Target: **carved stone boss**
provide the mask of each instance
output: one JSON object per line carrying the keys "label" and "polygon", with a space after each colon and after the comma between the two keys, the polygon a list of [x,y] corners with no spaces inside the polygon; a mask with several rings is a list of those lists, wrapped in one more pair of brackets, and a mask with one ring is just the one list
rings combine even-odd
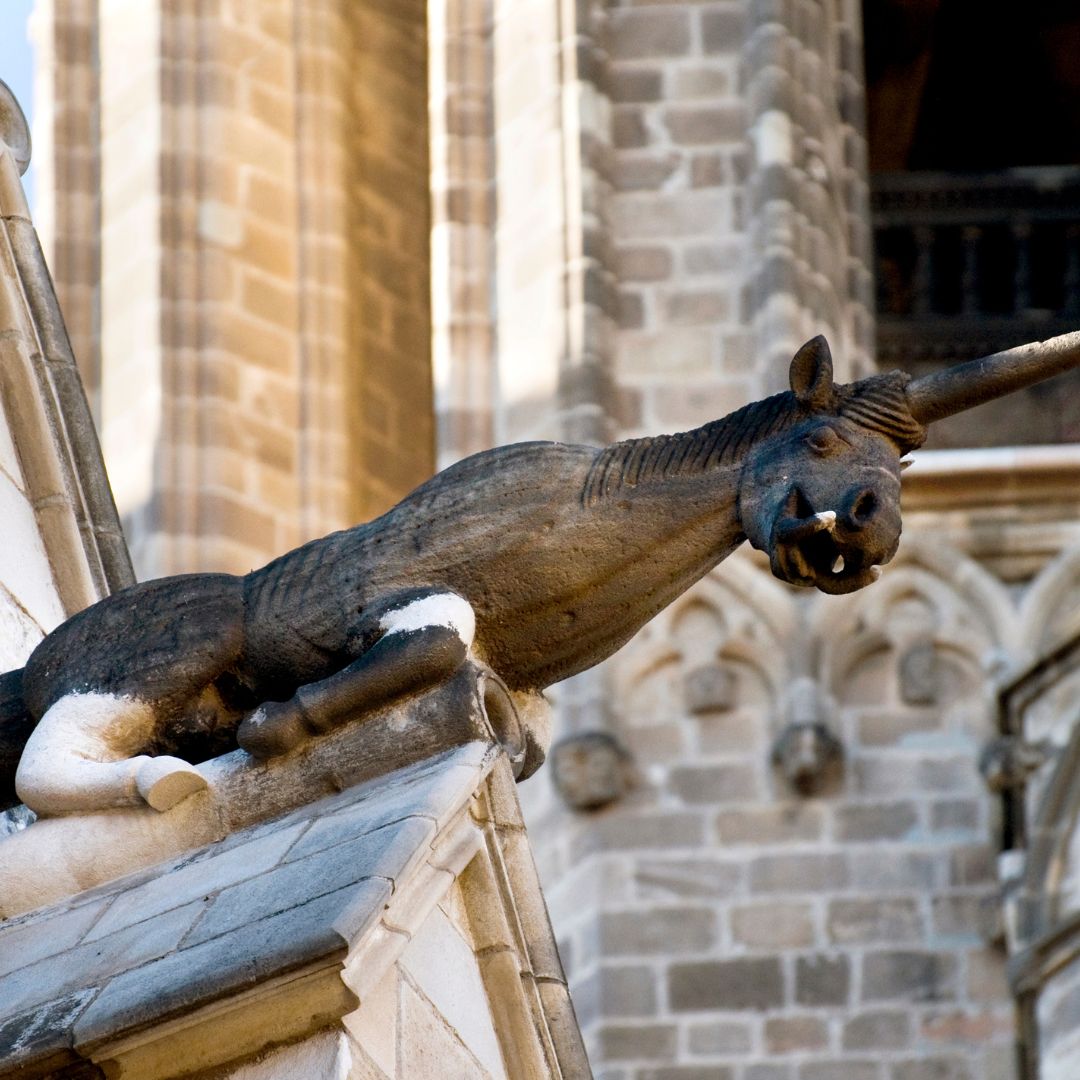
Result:
{"label": "carved stone boss", "polygon": [[[500,447],[467,458],[427,481],[380,518],[308,544],[247,575],[197,574],[141,583],[114,594],[66,621],[37,646],[25,668],[0,678],[0,738],[24,747],[14,784],[20,797],[40,815],[62,814],[141,802],[163,811],[206,783],[191,764],[240,745],[258,759],[287,754],[305,740],[446,681],[470,660],[489,667],[523,705],[547,686],[590,667],[618,650],[640,627],[746,540],[768,555],[773,573],[785,582],[844,594],[871,584],[897,549],[901,532],[900,479],[903,455],[921,445],[931,422],[1080,365],[1080,332],[970,362],[915,381],[898,371],[835,386],[829,348],[821,336],[801,347],[790,366],[790,389],[689,432],[620,442],[604,448],[537,442]],[[544,760],[547,732],[527,727],[515,766],[522,778]]]}

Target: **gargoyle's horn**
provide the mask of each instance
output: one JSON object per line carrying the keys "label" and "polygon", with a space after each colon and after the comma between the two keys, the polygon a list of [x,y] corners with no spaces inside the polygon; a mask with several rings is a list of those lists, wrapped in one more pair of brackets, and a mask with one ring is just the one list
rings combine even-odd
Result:
{"label": "gargoyle's horn", "polygon": [[925,425],[1080,366],[1080,331],[1062,335],[1045,341],[1028,344],[954,366],[911,382],[905,391],[912,416],[920,423]]}

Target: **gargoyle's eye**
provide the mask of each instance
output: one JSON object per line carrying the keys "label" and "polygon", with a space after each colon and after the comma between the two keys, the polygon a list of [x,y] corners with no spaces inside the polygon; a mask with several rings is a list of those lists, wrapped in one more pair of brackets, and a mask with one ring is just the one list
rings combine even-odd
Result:
{"label": "gargoyle's eye", "polygon": [[806,437],[806,441],[812,450],[820,454],[827,453],[838,443],[839,438],[832,428],[827,426],[822,426],[811,431]]}

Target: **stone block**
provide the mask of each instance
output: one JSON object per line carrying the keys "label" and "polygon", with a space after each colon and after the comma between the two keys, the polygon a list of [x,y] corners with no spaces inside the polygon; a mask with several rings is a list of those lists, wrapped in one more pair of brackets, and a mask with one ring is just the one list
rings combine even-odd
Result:
{"label": "stone block", "polygon": [[957,963],[954,955],[911,950],[913,951],[890,951],[864,954],[862,965],[862,1000],[867,1001],[902,999],[909,1001],[928,1002],[952,1000],[956,997]]}
{"label": "stone block", "polygon": [[600,1060],[623,1060],[668,1061],[676,1059],[678,1028],[670,1024],[646,1024],[638,1023],[629,1025],[617,1024],[603,1024],[596,1030],[595,1038],[600,1051]]}
{"label": "stone block", "polygon": [[172,869],[156,868],[145,883],[120,894],[87,936],[87,940],[93,940],[176,907],[198,900],[205,901],[219,891],[261,874],[276,865],[309,825],[309,821],[302,821],[271,831],[263,829],[246,842],[235,842],[241,837],[233,836],[229,844],[215,844],[190,858],[178,860]]}
{"label": "stone block", "polygon": [[610,54],[615,59],[646,59],[687,55],[691,45],[691,31],[689,15],[685,10],[669,9],[637,10],[615,9],[610,15]]}
{"label": "stone block", "polygon": [[691,1054],[705,1056],[747,1055],[752,1051],[754,1034],[752,1025],[744,1022],[720,1020],[711,1020],[706,1022],[687,1025],[687,1040]]}
{"label": "stone block", "polygon": [[904,898],[859,900],[832,900],[828,906],[827,927],[830,940],[837,944],[868,943],[900,943],[918,940],[922,937],[921,917],[915,900]]}
{"label": "stone block", "polygon": [[719,811],[716,821],[717,831],[722,843],[764,846],[768,845],[812,842],[821,839],[824,822],[824,810],[820,805],[804,802],[791,802],[778,805]]}
{"label": "stone block", "polygon": [[111,897],[90,903],[84,903],[64,913],[52,915],[47,919],[30,917],[18,922],[11,921],[6,925],[0,924],[0,976],[73,948],[101,916],[110,903]]}
{"label": "stone block", "polygon": [[399,1075],[417,1080],[463,1080],[484,1074],[476,1060],[463,1045],[449,1025],[429,1003],[409,985],[405,984],[402,989],[400,1020],[401,1035],[398,1051]]}
{"label": "stone block", "polygon": [[[611,168],[611,181],[617,192],[628,192],[655,191],[675,174],[682,162],[682,156],[676,153],[658,153],[646,154],[624,152],[618,155]],[[655,238],[663,239],[658,232]]]}
{"label": "stone block", "polygon": [[954,940],[962,939],[975,946],[994,940],[1002,930],[1002,915],[1000,901],[996,893],[990,892],[973,893],[955,893],[933,896],[931,902],[932,927],[935,934],[947,936]]}
{"label": "stone block", "polygon": [[987,844],[978,844],[956,849],[951,853],[949,863],[949,883],[954,886],[991,885],[996,884],[996,862],[994,853]]}
{"label": "stone block", "polygon": [[728,274],[739,270],[746,256],[744,244],[736,238],[719,241],[711,240],[702,243],[687,245],[683,254],[683,263],[686,273],[694,275]]}
{"label": "stone block", "polygon": [[732,76],[727,66],[721,61],[694,67],[679,66],[673,73],[673,97],[684,99],[704,98],[714,100],[728,95],[732,89]]}
{"label": "stone block", "polygon": [[707,859],[639,859],[634,872],[635,891],[644,899],[662,900],[676,898],[719,898],[731,896],[741,888],[745,878],[745,866],[740,862],[722,860],[714,857]]}
{"label": "stone block", "polygon": [[223,890],[216,898],[190,938],[190,943],[195,944],[237,929],[247,924],[369,879],[381,890],[402,876],[407,867],[425,855],[435,832],[435,823],[426,818],[410,818],[281,866],[255,878]]}
{"label": "stone block", "polygon": [[876,710],[860,715],[858,722],[858,740],[864,746],[878,747],[902,744],[910,737],[940,731],[942,726],[942,718],[939,712],[923,709],[897,710],[880,711]]}
{"label": "stone block", "polygon": [[725,379],[708,382],[658,386],[651,393],[649,399],[656,423],[665,427],[695,425],[723,416],[746,403],[749,396],[749,387],[740,379]]}
{"label": "stone block", "polygon": [[[345,956],[345,940],[331,928],[335,917],[355,899],[355,889],[350,888],[286,910],[266,919],[249,922],[223,936],[175,951],[112,978],[75,1024],[76,1047],[188,1011],[197,1004],[234,993],[323,957]],[[389,885],[384,883],[383,902],[389,897]],[[102,939],[97,946],[107,948],[108,939]]]}
{"label": "stone block", "polygon": [[962,1008],[934,1011],[923,1014],[920,1031],[924,1039],[937,1044],[951,1044],[958,1048],[988,1044],[997,1039],[1009,1039],[1014,1033],[1014,1013],[1007,1003],[1003,1002],[998,1010],[983,1008]]}
{"label": "stone block", "polygon": [[790,854],[765,856],[754,860],[750,867],[750,883],[754,892],[825,892],[845,888],[848,882],[848,868],[844,856],[837,854]]}
{"label": "stone block", "polygon": [[812,908],[808,905],[792,903],[758,903],[751,906],[733,908],[730,913],[732,936],[737,943],[750,947],[776,950],[814,945],[815,933]]}
{"label": "stone block", "polygon": [[671,252],[666,247],[656,246],[623,246],[616,249],[615,256],[615,271],[621,282],[650,282],[664,280],[671,275],[673,262]]}
{"label": "stone block", "polygon": [[822,1018],[810,1016],[784,1016],[767,1018],[764,1028],[765,1049],[770,1054],[780,1055],[818,1051],[828,1047],[828,1026]]}
{"label": "stone block", "polygon": [[644,120],[642,108],[635,106],[616,106],[612,112],[612,143],[616,149],[642,148],[648,145],[649,139]]}
{"label": "stone block", "polygon": [[731,53],[736,56],[742,47],[746,24],[744,5],[736,0],[729,0],[719,5],[713,4],[702,11],[701,22],[703,45],[706,53],[715,54]]}
{"label": "stone block", "polygon": [[743,1074],[745,1080],[791,1080],[794,1075],[792,1068],[788,1064],[765,1063],[747,1065]]}
{"label": "stone block", "polygon": [[889,1080],[976,1080],[977,1073],[975,1064],[968,1059],[957,1055],[926,1057],[895,1062],[890,1065]]}
{"label": "stone block", "polygon": [[757,798],[761,791],[756,770],[743,763],[711,765],[686,765],[673,768],[669,773],[668,784],[670,791],[685,803],[696,805]]}
{"label": "stone block", "polygon": [[795,998],[799,1004],[818,1007],[843,1005],[848,1002],[851,982],[850,959],[845,955],[816,954],[797,957],[795,976]]}
{"label": "stone block", "polygon": [[657,1012],[656,983],[653,971],[646,966],[622,964],[618,965],[605,964],[575,985],[573,995],[575,1010],[580,1024],[585,1028],[598,1018],[641,1017],[651,1016]]}
{"label": "stone block", "polygon": [[613,222],[616,236],[623,240],[640,239],[673,239],[683,237],[698,239],[702,236],[723,233],[730,220],[729,202],[723,193],[701,191],[697,192],[674,192],[647,196],[641,194],[627,195],[618,199],[613,207]]}
{"label": "stone block", "polygon": [[941,867],[939,858],[933,854],[916,852],[879,850],[853,852],[850,858],[852,884],[861,891],[870,890],[880,891],[913,890],[923,891],[931,889],[937,884]]}
{"label": "stone block", "polygon": [[680,908],[653,908],[641,911],[603,912],[599,915],[599,945],[604,954],[609,956],[674,955],[706,951],[714,944],[716,935],[715,914],[711,909],[678,907]]}
{"label": "stone block", "polygon": [[731,309],[730,299],[727,292],[714,290],[696,290],[694,291],[679,291],[668,293],[663,299],[663,321],[669,325],[709,325],[726,320],[730,317]]}
{"label": "stone block", "polygon": [[879,798],[893,796],[910,797],[914,791],[937,795],[963,793],[975,794],[981,781],[971,755],[925,755],[880,753],[860,755],[854,762],[854,776],[857,791]]}
{"label": "stone block", "polygon": [[733,1067],[725,1065],[676,1065],[638,1070],[635,1075],[635,1080],[734,1080],[735,1074]]}
{"label": "stone block", "polygon": [[[126,927],[92,942],[86,942],[15,971],[4,980],[4,1014],[20,1013],[39,1003],[55,1000],[106,980],[120,973],[143,967],[174,950],[204,910],[205,905],[200,901],[170,911],[136,925]],[[47,934],[47,923],[40,927]]]}
{"label": "stone block", "polygon": [[930,828],[936,832],[974,832],[980,828],[980,803],[975,800],[943,800],[932,804],[930,811]]}
{"label": "stone block", "polygon": [[645,815],[624,815],[605,817],[589,822],[588,827],[574,837],[571,846],[571,859],[575,862],[592,854],[603,851],[665,850],[700,847],[704,840],[704,819],[700,814],[688,812],[657,812]]}
{"label": "stone block", "polygon": [[699,145],[740,140],[746,135],[745,108],[739,103],[729,104],[669,107],[664,114],[664,122],[673,142],[678,145]]}
{"label": "stone block", "polygon": [[800,1066],[797,1080],[881,1080],[877,1061],[862,1059],[845,1059],[809,1062]]}
{"label": "stone block", "polygon": [[835,811],[835,829],[837,839],[844,842],[895,840],[903,838],[918,825],[918,814],[915,804],[910,802],[889,802],[887,803],[851,804],[837,807]]}
{"label": "stone block", "polygon": [[663,83],[663,71],[657,68],[631,67],[615,65],[607,76],[606,88],[611,101],[615,103],[640,103],[656,101],[661,98]]}
{"label": "stone block", "polygon": [[780,1007],[784,1000],[783,976],[778,958],[770,957],[671,964],[668,974],[668,999],[674,1012],[761,1010]]}
{"label": "stone block", "polygon": [[995,948],[984,948],[967,953],[966,961],[967,979],[967,994],[972,1001],[985,1002],[998,1002],[1010,999],[1010,992],[1006,975],[1006,965],[1000,951]]}
{"label": "stone block", "polygon": [[855,1015],[844,1022],[842,1037],[842,1045],[845,1050],[858,1051],[885,1051],[905,1049],[911,1043],[911,1016],[908,1012],[880,1010]]}

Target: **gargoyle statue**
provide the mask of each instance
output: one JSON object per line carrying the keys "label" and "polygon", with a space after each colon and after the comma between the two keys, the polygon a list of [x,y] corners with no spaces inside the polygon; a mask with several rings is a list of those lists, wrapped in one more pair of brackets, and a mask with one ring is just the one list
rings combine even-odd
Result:
{"label": "gargoyle statue", "polygon": [[[790,366],[790,389],[685,433],[624,441],[604,448],[536,442],[501,447],[467,458],[429,480],[377,520],[314,541],[245,576],[200,574],[150,581],[120,591],[71,618],[42,640],[23,669],[0,679],[0,757],[21,758],[15,781],[18,795],[39,814],[58,814],[145,801],[163,811],[205,783],[190,764],[239,745],[260,758],[287,753],[303,740],[450,678],[470,655],[491,667],[514,693],[536,691],[592,666],[620,648],[640,627],[746,540],[768,554],[773,573],[784,581],[840,595],[870,584],[898,548],[901,456],[923,443],[928,423],[1079,365],[1080,332],[960,365],[915,381],[899,371],[834,386],[829,348],[821,336],[801,347]],[[526,755],[523,776],[537,768],[545,749],[537,738]]]}

